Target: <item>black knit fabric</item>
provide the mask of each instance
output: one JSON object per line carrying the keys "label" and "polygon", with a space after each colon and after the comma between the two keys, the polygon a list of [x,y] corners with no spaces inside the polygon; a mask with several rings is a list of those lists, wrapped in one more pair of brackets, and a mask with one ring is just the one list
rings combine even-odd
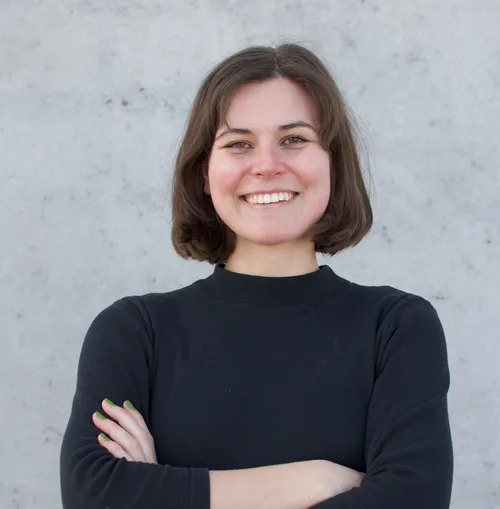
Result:
{"label": "black knit fabric", "polygon": [[[238,469],[323,458],[367,473],[361,486],[318,504],[316,509],[449,509],[453,469],[453,457],[446,397],[450,383],[445,336],[435,309],[426,299],[386,286],[360,286],[338,276],[326,265],[311,274],[289,277],[258,277],[230,272],[218,265],[211,276],[176,291],[124,297],[101,311],[90,325],[82,347],[73,404],[61,451],[61,480],[63,509],[210,509],[209,470]],[[129,398],[143,415],[155,440],[158,466],[113,458],[96,440],[99,432],[90,418],[106,397],[119,404]]]}

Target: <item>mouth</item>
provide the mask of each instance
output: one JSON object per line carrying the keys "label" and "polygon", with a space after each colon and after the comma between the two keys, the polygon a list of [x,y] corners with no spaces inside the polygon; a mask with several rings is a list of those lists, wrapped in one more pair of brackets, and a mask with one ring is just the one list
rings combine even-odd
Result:
{"label": "mouth", "polygon": [[241,196],[240,199],[245,202],[251,205],[258,206],[282,205],[290,202],[294,200],[299,194],[298,192],[285,191],[283,192],[263,193],[249,194]]}

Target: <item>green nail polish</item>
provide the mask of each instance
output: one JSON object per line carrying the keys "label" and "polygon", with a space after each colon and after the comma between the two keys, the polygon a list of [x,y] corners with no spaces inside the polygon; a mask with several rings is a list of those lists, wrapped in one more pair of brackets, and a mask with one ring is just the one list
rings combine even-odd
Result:
{"label": "green nail polish", "polygon": [[96,414],[98,418],[102,420],[106,420],[106,418],[101,412],[97,411]]}
{"label": "green nail polish", "polygon": [[116,404],[109,399],[107,398],[106,397],[104,401],[111,406],[116,406]]}
{"label": "green nail polish", "polygon": [[98,436],[101,436],[99,437],[105,441],[110,441],[110,439],[106,434],[102,433]]}
{"label": "green nail polish", "polygon": [[128,400],[127,401],[126,399],[125,404],[128,408],[132,410],[136,410],[135,406]]}

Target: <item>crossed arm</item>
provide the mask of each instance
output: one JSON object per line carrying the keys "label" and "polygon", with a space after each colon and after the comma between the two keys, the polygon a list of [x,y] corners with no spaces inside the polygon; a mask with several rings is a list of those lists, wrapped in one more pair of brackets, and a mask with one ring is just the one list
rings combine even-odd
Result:
{"label": "crossed arm", "polygon": [[[256,508],[263,509],[305,509],[352,488],[359,486],[364,475],[346,467],[326,461],[316,460],[238,470],[220,471],[210,471],[210,509],[252,509]],[[154,441],[143,418],[130,401],[124,402],[122,408],[107,399],[102,402],[102,408],[113,420],[106,418],[100,411],[92,415],[94,425],[102,431],[98,438],[100,444],[115,458],[123,458],[127,461],[157,464]]]}
{"label": "crossed arm", "polygon": [[[107,310],[94,322],[85,340],[80,362],[76,394],[70,419],[61,450],[61,483],[64,509],[171,509],[221,509],[237,507],[241,509],[305,509],[311,507],[318,509],[449,509],[453,469],[452,446],[447,407],[449,376],[444,336],[437,314],[426,300],[410,297],[396,307],[380,329],[375,384],[367,416],[365,444],[366,475],[323,460],[232,471],[209,471],[203,468],[181,468],[157,464],[152,440],[139,412],[126,407],[110,407],[103,403],[103,411],[115,420],[126,435],[118,430],[111,419],[103,420],[93,415],[94,425],[110,436],[109,442],[100,438],[98,443],[88,427],[90,409],[96,404],[98,392],[105,391],[118,401],[129,398],[142,404],[137,408],[148,407],[141,395],[148,394],[147,381],[130,371],[130,364],[112,355],[103,354],[103,341],[114,341],[107,352],[122,352],[124,337],[131,346],[134,369],[147,373],[146,351],[149,340],[136,318],[130,318],[130,304],[120,303]],[[113,374],[96,382],[95,360],[107,366]],[[135,434],[126,430],[134,425],[142,438],[134,437],[136,443],[127,445],[122,439]],[[126,386],[116,380],[128,381],[134,380]]]}

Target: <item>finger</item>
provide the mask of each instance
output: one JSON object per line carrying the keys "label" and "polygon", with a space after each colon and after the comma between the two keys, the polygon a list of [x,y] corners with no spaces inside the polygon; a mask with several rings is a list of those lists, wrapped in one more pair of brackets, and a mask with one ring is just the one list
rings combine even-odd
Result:
{"label": "finger", "polygon": [[123,404],[123,408],[126,410],[128,414],[132,416],[138,425],[149,433],[149,430],[146,424],[142,415],[129,400],[126,400]]}
{"label": "finger", "polygon": [[123,408],[119,407],[106,398],[103,402],[103,408],[108,412],[110,416],[117,420],[122,427],[139,442],[143,456],[148,462],[157,463],[154,440],[141,414],[135,408],[131,402],[127,400],[123,403]]}
{"label": "finger", "polygon": [[94,424],[105,433],[136,461],[145,461],[145,455],[139,441],[119,425],[111,420],[106,418],[103,414],[97,412],[92,415]]}
{"label": "finger", "polygon": [[[107,398],[102,401],[103,409],[114,419],[119,423],[121,427],[131,435],[138,443],[141,450],[140,459],[137,458],[138,461],[157,462],[154,441],[142,417],[128,399],[127,404],[125,408],[121,408]],[[125,443],[120,442],[123,448],[135,457],[137,457],[135,453],[137,445],[133,443],[134,449],[129,448],[130,440]],[[128,411],[134,408],[134,412]],[[138,424],[139,421],[142,425]]]}
{"label": "finger", "polygon": [[110,400],[106,398],[101,402],[103,410],[110,416],[119,423],[122,428],[127,431],[130,435],[135,436],[138,431],[138,424],[131,414],[121,407],[117,405]]}
{"label": "finger", "polygon": [[[120,426],[125,429],[128,433],[138,441],[141,448],[142,454],[141,458],[144,458],[146,462],[157,463],[155,444],[152,436],[141,414],[137,411],[132,403],[128,400],[124,401],[123,408],[119,407],[107,398],[102,401],[103,408],[112,417],[119,422]],[[134,452],[126,448],[130,454]]]}
{"label": "finger", "polygon": [[142,415],[128,399],[123,404],[123,409],[130,414],[144,431],[145,435],[143,440],[141,444],[146,457],[149,461],[153,463],[157,463],[156,452],[155,444],[154,439],[150,432],[148,427]]}
{"label": "finger", "polygon": [[124,458],[128,461],[133,461],[133,458],[127,453],[115,442],[111,440],[102,432],[98,437],[98,442],[112,455],[117,458]]}

